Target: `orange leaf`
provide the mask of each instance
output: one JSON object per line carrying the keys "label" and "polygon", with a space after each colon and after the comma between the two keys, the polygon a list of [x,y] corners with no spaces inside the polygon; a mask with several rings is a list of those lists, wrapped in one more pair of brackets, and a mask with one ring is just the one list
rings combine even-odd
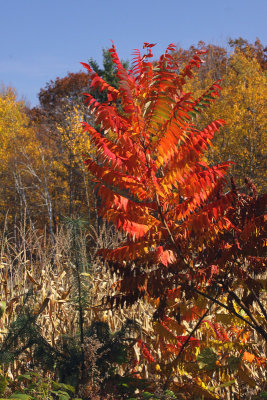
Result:
{"label": "orange leaf", "polygon": [[245,351],[243,355],[243,360],[248,361],[246,362],[252,363],[254,361],[255,357],[256,356],[252,354],[246,351]]}

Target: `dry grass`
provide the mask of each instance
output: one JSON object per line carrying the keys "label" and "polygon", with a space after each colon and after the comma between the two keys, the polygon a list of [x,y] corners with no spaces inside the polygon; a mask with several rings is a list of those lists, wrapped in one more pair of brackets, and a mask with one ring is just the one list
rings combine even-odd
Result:
{"label": "dry grass", "polygon": [[[3,232],[1,240],[0,271],[0,299],[6,303],[6,310],[0,321],[0,342],[4,338],[12,321],[16,319],[22,308],[25,296],[32,290],[32,295],[28,303],[38,317],[38,325],[41,329],[42,336],[53,346],[59,345],[64,335],[74,335],[79,333],[79,314],[76,300],[77,296],[77,291],[75,279],[75,258],[73,254],[72,231],[62,224],[58,229],[55,235],[55,242],[54,247],[46,230],[41,234],[30,228],[21,227],[17,229],[19,236],[15,242],[13,238]],[[115,278],[108,273],[99,259],[96,255],[98,248],[116,246],[121,237],[105,225],[97,231],[94,227],[79,233],[79,253],[82,278],[88,293],[87,305],[84,310],[84,325],[89,326],[92,321],[106,321],[112,331],[119,330],[126,318],[134,318],[148,333],[150,326],[150,318],[151,314],[149,306],[145,306],[142,302],[128,310],[121,309],[114,311],[102,305],[102,298],[109,293]],[[16,374],[22,365],[18,360],[12,367],[12,375]],[[27,361],[30,362],[31,353],[27,352]],[[137,358],[140,354],[136,349]]]}
{"label": "dry grass", "polygon": [[[47,232],[39,233],[31,228],[20,227],[17,231],[19,235],[15,243],[14,239],[3,232],[1,237],[0,272],[0,300],[6,302],[6,309],[0,321],[0,342],[3,341],[11,323],[16,319],[23,307],[25,295],[31,291],[30,305],[38,317],[38,325],[41,329],[42,336],[54,347],[60,346],[64,335],[79,335],[79,312],[76,301],[77,295],[77,289],[75,279],[75,260],[73,246],[73,235],[71,229],[62,224],[58,229],[55,235],[55,242],[54,247]],[[112,310],[102,304],[102,298],[111,293],[115,277],[107,272],[96,253],[99,248],[116,246],[122,238],[110,228],[104,225],[98,231],[92,227],[79,233],[79,251],[81,275],[87,290],[87,305],[84,310],[84,325],[89,326],[94,321],[106,321],[112,331],[119,330],[127,318],[132,318],[141,325],[144,342],[151,343],[156,340],[151,322],[151,317],[154,311],[152,306],[141,301],[130,309],[124,309]],[[9,374],[15,376],[25,367],[25,361],[30,364],[32,355],[29,350],[24,357],[15,361],[10,367]],[[140,363],[138,371],[144,378],[158,374],[145,363]],[[252,376],[256,377],[259,382],[263,380],[264,371],[255,365],[250,365],[249,369]],[[255,339],[255,345],[264,355],[264,346],[261,339]],[[140,350],[136,345],[133,350],[138,361],[140,357]],[[227,399],[231,397],[230,389],[226,388],[224,392]],[[201,340],[201,332],[196,334]],[[153,354],[160,359],[161,354]],[[191,324],[188,328],[190,332]]]}

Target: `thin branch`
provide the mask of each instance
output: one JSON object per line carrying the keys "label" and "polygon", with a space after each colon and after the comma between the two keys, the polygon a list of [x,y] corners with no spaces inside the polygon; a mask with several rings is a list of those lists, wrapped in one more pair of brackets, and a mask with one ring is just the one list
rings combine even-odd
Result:
{"label": "thin branch", "polygon": [[224,308],[230,313],[234,314],[237,317],[243,321],[247,324],[254,330],[255,330],[263,336],[266,341],[267,339],[267,338],[264,332],[257,326],[255,326],[249,321],[243,317],[234,310],[230,310],[229,307],[218,300],[207,294],[202,292],[195,288],[193,290],[197,293],[205,297]]}
{"label": "thin branch", "polygon": [[169,386],[173,371],[173,368],[177,363],[183,351],[189,342],[191,338],[196,331],[199,327],[204,319],[208,314],[209,313],[211,308],[214,303],[214,301],[198,321],[194,328],[193,329],[190,333],[188,337],[181,347],[180,351],[179,352],[175,358],[171,363],[169,366],[170,370],[166,381],[164,385],[164,390],[167,390]]}
{"label": "thin branch", "polygon": [[258,297],[255,293],[253,289],[251,289],[251,291],[260,308],[267,322],[267,314],[266,310],[265,310],[263,305]]}
{"label": "thin branch", "polygon": [[265,339],[267,342],[267,333],[261,325],[259,325],[255,318],[253,316],[248,307],[247,308],[234,292],[226,288],[225,285],[223,287],[226,289],[229,294],[233,297],[236,302],[241,308],[246,313],[253,323],[257,332],[261,334]]}
{"label": "thin branch", "polygon": [[170,240],[176,251],[176,254],[182,262],[184,266],[185,266],[190,269],[189,270],[193,271],[193,268],[186,262],[181,254],[181,251],[172,234],[164,217],[162,212],[158,196],[158,194],[156,194],[156,201],[158,209],[158,212],[160,216],[160,218],[168,234]]}

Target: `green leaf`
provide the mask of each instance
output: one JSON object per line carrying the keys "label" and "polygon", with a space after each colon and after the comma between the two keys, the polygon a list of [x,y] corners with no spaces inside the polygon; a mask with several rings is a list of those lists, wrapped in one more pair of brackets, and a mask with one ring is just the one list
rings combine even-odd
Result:
{"label": "green leaf", "polygon": [[0,318],[2,317],[6,309],[6,302],[4,301],[0,301]]}
{"label": "green leaf", "polygon": [[215,352],[211,349],[210,348],[206,348],[198,355],[197,360],[198,364],[200,369],[211,370],[215,369],[216,367],[217,356]]}
{"label": "green leaf", "polygon": [[166,390],[165,393],[167,396],[173,396],[170,398],[174,399],[178,399],[177,398],[174,393],[175,392],[169,391],[171,390]]}
{"label": "green leaf", "polygon": [[59,400],[69,400],[71,398],[66,392],[59,395]]}
{"label": "green leaf", "polygon": [[144,392],[142,395],[144,399],[147,399],[155,397],[154,396],[154,395],[148,392]]}
{"label": "green leaf", "polygon": [[195,118],[196,115],[197,109],[196,112],[188,111],[187,114],[191,116],[193,118]]}
{"label": "green leaf", "polygon": [[26,394],[18,393],[15,394],[12,394],[11,400],[12,399],[28,400],[32,400],[32,397]]}
{"label": "green leaf", "polygon": [[17,379],[20,381],[23,380],[32,380],[32,379],[31,375],[27,374],[22,374],[24,375],[19,375]]}
{"label": "green leaf", "polygon": [[230,380],[232,381],[225,382],[225,383],[220,385],[219,387],[222,388],[228,387],[236,383],[236,381],[234,380]]}
{"label": "green leaf", "polygon": [[5,392],[8,384],[8,380],[7,380],[6,376],[2,375],[0,375],[0,395],[3,395]]}
{"label": "green leaf", "polygon": [[72,386],[67,384],[61,383],[53,382],[53,388],[56,392],[57,391],[63,390],[68,391],[74,394],[75,392],[75,388]]}
{"label": "green leaf", "polygon": [[241,356],[241,359],[239,355],[239,357],[231,356],[230,356],[227,361],[228,365],[229,368],[231,372],[235,372],[238,368],[241,360],[242,358]]}
{"label": "green leaf", "polygon": [[58,398],[58,400],[69,400],[71,398],[69,394],[67,392],[63,391],[59,390],[61,391],[51,391],[51,393],[55,394]]}

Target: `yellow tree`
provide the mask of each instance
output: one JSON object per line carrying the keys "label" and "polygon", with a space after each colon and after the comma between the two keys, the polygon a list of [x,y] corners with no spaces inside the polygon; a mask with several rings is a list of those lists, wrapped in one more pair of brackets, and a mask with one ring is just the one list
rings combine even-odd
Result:
{"label": "yellow tree", "polygon": [[56,188],[60,186],[59,173],[58,172],[59,167],[55,159],[53,149],[42,142],[36,125],[30,124],[30,120],[27,115],[27,111],[23,102],[17,100],[15,92],[11,89],[7,89],[0,97],[0,130],[1,146],[0,153],[1,159],[0,176],[2,189],[0,194],[1,214],[1,226],[6,220],[6,227],[8,231],[13,230],[14,238],[17,238],[17,227],[23,223],[24,226],[30,222],[33,227],[39,227],[43,228],[46,223],[48,223],[51,236],[53,239],[53,209],[54,195],[57,191]]}
{"label": "yellow tree", "polygon": [[253,180],[259,190],[263,190],[266,179],[266,125],[267,121],[266,106],[266,75],[255,58],[250,59],[242,52],[236,51],[230,59],[230,64],[225,77],[225,82],[221,101],[210,112],[216,114],[218,111],[228,123],[221,135],[218,135],[211,156],[212,161],[216,162],[221,159],[227,159],[235,162],[232,173],[234,174],[239,185],[242,184],[242,177],[247,176]]}
{"label": "yellow tree", "polygon": [[25,106],[23,102],[17,101],[15,93],[13,89],[8,89],[3,91],[0,97],[0,136],[1,144],[0,151],[1,163],[0,172],[1,186],[0,203],[1,207],[0,222],[2,226],[6,215],[8,224],[12,222],[16,223],[21,216],[22,210],[27,210],[27,204],[25,194],[21,185],[21,177],[18,169],[19,157],[19,151],[22,147],[30,144],[31,140],[31,133],[28,127],[28,120],[25,111]]}
{"label": "yellow tree", "polygon": [[[230,57],[224,70],[220,84],[223,88],[220,100],[210,109],[207,110],[202,114],[201,119],[204,126],[207,121],[219,115],[227,122],[226,126],[216,135],[213,143],[214,145],[208,156],[211,163],[217,163],[223,160],[233,161],[234,165],[231,169],[231,174],[235,175],[238,186],[244,185],[244,176],[251,178],[256,185],[259,191],[263,191],[266,180],[266,124],[267,120],[266,115],[266,75],[256,58],[252,57],[250,53],[246,53],[237,48]],[[210,70],[204,81],[200,74],[196,75],[194,80],[189,83],[187,88],[198,96],[204,85],[209,85],[213,76],[212,65],[210,65]]]}
{"label": "yellow tree", "polygon": [[69,166],[68,171],[68,178],[67,178],[69,190],[69,213],[76,212],[86,214],[90,217],[92,205],[94,202],[95,197],[92,198],[93,194],[92,189],[89,184],[89,173],[84,165],[84,155],[93,155],[89,137],[82,127],[81,122],[84,116],[83,107],[77,105],[72,107],[68,107],[56,124],[56,134],[58,146],[64,147],[65,160],[62,159],[63,164]]}

